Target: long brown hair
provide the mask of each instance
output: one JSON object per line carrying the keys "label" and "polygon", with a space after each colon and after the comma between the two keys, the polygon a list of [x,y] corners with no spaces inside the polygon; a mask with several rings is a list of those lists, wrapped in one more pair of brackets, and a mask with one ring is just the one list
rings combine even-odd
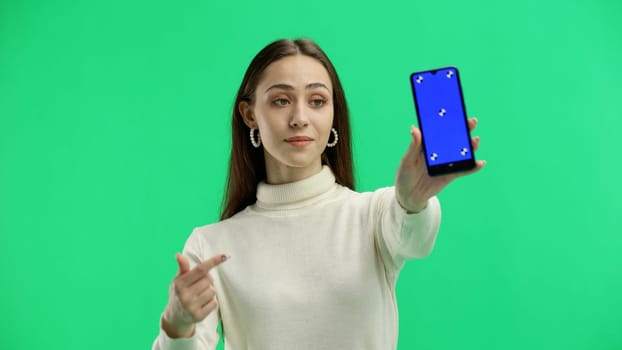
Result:
{"label": "long brown hair", "polygon": [[262,148],[254,148],[251,144],[249,138],[249,129],[244,122],[238,107],[241,101],[246,101],[252,105],[256,88],[266,67],[270,64],[284,57],[300,54],[315,58],[324,66],[330,76],[333,87],[334,114],[333,127],[339,132],[339,141],[335,147],[327,148],[322,155],[322,164],[328,165],[334,173],[337,183],[354,190],[354,181],[349,114],[343,89],[334,66],[320,47],[312,41],[307,39],[283,39],[272,42],[265,47],[254,57],[247,69],[237,94],[233,108],[232,119],[232,144],[228,176],[220,219],[223,220],[231,217],[256,201],[256,192],[258,183],[266,178],[266,173],[264,155]]}

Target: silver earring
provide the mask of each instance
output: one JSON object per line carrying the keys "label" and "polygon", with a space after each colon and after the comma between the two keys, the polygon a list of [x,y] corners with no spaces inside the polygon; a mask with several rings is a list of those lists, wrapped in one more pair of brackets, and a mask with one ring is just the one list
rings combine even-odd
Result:
{"label": "silver earring", "polygon": [[332,128],[331,130],[332,134],[333,132],[334,138],[333,142],[328,143],[327,146],[328,147],[335,147],[338,142],[338,134],[335,128]]}
{"label": "silver earring", "polygon": [[[251,128],[250,131],[250,140],[252,144],[255,148],[259,148],[261,145],[261,138],[259,132],[259,130],[255,128]],[[255,138],[254,131],[257,130],[257,140],[255,140]]]}

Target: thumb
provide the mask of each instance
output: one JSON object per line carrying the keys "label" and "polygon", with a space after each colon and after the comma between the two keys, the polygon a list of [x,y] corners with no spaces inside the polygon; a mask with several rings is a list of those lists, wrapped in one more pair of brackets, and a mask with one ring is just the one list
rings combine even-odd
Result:
{"label": "thumb", "polygon": [[190,271],[190,266],[189,262],[186,257],[179,253],[176,254],[176,258],[179,268],[179,275],[181,275],[189,271]]}
{"label": "thumb", "polygon": [[407,163],[407,164],[411,165],[415,163],[421,151],[421,146],[422,138],[420,130],[414,126],[411,126],[410,132],[412,137],[412,141],[409,146],[404,159]]}

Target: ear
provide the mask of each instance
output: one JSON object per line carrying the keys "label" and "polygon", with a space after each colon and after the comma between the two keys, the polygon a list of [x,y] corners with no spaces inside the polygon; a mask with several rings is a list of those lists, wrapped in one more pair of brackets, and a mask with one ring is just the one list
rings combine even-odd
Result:
{"label": "ear", "polygon": [[250,128],[258,128],[257,123],[254,117],[253,108],[247,101],[241,101],[238,106],[238,110],[241,115],[243,119],[245,124]]}

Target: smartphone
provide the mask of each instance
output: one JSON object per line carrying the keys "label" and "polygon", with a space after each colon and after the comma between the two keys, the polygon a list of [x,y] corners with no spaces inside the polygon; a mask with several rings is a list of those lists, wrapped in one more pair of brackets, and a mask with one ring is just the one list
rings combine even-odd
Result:
{"label": "smartphone", "polygon": [[425,155],[427,171],[430,176],[435,176],[470,170],[474,168],[476,163],[471,143],[471,137],[467,122],[467,117],[458,70],[455,66],[435,69],[412,73],[410,79],[419,128],[422,134],[423,151]]}

